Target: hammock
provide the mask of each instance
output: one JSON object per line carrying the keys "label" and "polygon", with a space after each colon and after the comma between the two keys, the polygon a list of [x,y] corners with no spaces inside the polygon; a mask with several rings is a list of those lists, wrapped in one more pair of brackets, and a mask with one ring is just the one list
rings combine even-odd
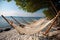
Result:
{"label": "hammock", "polygon": [[24,34],[22,33],[27,34],[34,34],[39,32],[50,24],[53,20],[52,20],[48,22],[43,25],[34,27],[33,28],[29,27],[26,27],[22,28],[19,26],[15,24],[10,21],[10,23],[18,32]]}
{"label": "hammock", "polygon": [[24,26],[29,27],[34,28],[34,27],[42,25],[45,21],[46,23],[46,19],[40,19],[38,20],[34,23],[30,23],[30,24],[29,26],[28,24]]}
{"label": "hammock", "polygon": [[[27,34],[34,34],[39,32],[50,24],[53,20],[53,19],[46,23],[42,25],[38,25],[38,26],[34,24],[34,27],[32,24],[32,27],[28,26],[30,27],[26,26],[23,28],[15,24],[11,21],[7,20],[2,14],[2,16],[11,26],[15,28],[18,32],[24,34],[22,33]],[[35,23],[38,23],[39,22],[40,24],[40,20]]]}
{"label": "hammock", "polygon": [[[31,25],[29,26],[30,27],[26,26],[23,28],[15,24],[11,21],[7,20],[2,14],[2,17],[13,27],[20,33],[29,34],[34,34],[40,32],[42,30],[46,27],[53,22],[54,23],[60,12],[55,16],[57,17],[55,17],[51,20],[43,25],[39,25],[38,27],[38,24],[40,24],[40,20],[38,20],[34,25],[33,23],[31,27]],[[49,29],[50,31],[51,26]],[[53,25],[52,23],[51,27]],[[48,32],[47,30],[46,34]]]}
{"label": "hammock", "polygon": [[[46,19],[39,19],[38,21],[32,22],[30,24],[27,22],[22,18],[24,21],[25,22],[28,24],[22,24],[18,22],[15,18],[11,16],[11,18],[15,20],[19,25],[19,26],[23,27],[28,26],[29,27],[33,27],[41,25],[45,22],[43,21],[46,21]],[[25,26],[22,26],[23,25]]]}
{"label": "hammock", "polygon": [[[51,20],[43,25],[37,25],[40,24],[40,21],[37,22],[33,24],[26,26],[23,28],[15,24],[11,21],[10,21],[3,17],[9,24],[13,27],[20,33],[30,34],[34,34],[39,32],[49,25],[50,24],[51,24],[45,33],[45,34],[48,33],[48,32],[51,28],[52,26],[55,22],[60,13],[60,10],[57,15],[55,16],[57,17],[55,17]],[[54,10],[55,8],[53,4]],[[32,27],[32,25],[33,25],[33,26]]]}

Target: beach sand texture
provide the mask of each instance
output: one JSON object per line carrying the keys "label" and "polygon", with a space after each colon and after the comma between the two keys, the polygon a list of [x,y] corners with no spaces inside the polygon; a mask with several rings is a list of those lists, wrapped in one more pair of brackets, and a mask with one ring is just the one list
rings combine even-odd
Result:
{"label": "beach sand texture", "polygon": [[[54,35],[55,34],[55,32],[52,32],[49,34],[50,36],[45,37],[42,35],[42,32],[37,33],[33,35],[23,35],[18,33],[15,29],[13,29],[9,31],[4,32],[0,33],[0,40],[60,40],[60,30],[59,32],[58,35],[55,35],[55,37],[50,35]],[[56,37],[56,38],[55,37]]]}
{"label": "beach sand texture", "polygon": [[13,30],[12,30],[5,32],[0,33],[0,40],[39,40],[38,36],[35,36],[35,37],[32,35],[22,35],[18,33],[14,28]]}

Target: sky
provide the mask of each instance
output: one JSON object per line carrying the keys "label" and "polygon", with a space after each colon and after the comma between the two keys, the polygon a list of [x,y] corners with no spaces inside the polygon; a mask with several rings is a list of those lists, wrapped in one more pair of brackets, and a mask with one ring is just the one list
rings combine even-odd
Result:
{"label": "sky", "polygon": [[5,1],[2,1],[0,0],[0,17],[1,15],[8,16],[15,16],[28,17],[44,17],[45,16],[42,11],[43,11],[43,9],[36,11],[37,12],[31,13],[27,12],[21,9],[19,9],[19,8],[14,1],[9,2]]}

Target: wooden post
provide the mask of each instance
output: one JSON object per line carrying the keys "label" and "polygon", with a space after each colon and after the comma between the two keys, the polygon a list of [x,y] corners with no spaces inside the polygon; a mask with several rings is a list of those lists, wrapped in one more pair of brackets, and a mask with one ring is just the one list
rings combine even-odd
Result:
{"label": "wooden post", "polygon": [[18,22],[15,18],[11,16],[11,18],[17,22],[18,24],[22,24]]}
{"label": "wooden post", "polygon": [[8,23],[9,25],[10,23],[10,25],[11,26],[16,29],[18,33],[20,34],[20,33],[16,28],[16,27],[12,25],[9,21],[10,20],[6,19],[3,15],[1,15]]}
{"label": "wooden post", "polygon": [[25,25],[22,24],[18,22],[15,18],[11,16],[11,18],[15,20],[19,25],[20,26],[23,28]]}
{"label": "wooden post", "polygon": [[54,24],[57,19],[58,15],[59,17],[60,11],[57,13],[57,11],[54,5],[51,0],[50,1],[50,2],[52,6],[55,10],[57,14],[55,18],[54,16],[54,20],[47,30],[45,31],[44,35],[46,35],[50,30]]}
{"label": "wooden post", "polygon": [[2,14],[1,16],[9,23],[9,22]]}
{"label": "wooden post", "polygon": [[56,17],[53,18],[54,20],[49,27],[45,32],[44,35],[46,35],[50,30],[54,24],[57,19],[58,15],[59,17],[60,12],[58,12],[56,16]]}
{"label": "wooden post", "polygon": [[12,26],[8,20],[9,19],[7,19],[2,15],[1,15],[8,23],[8,25],[9,23],[11,27]]}

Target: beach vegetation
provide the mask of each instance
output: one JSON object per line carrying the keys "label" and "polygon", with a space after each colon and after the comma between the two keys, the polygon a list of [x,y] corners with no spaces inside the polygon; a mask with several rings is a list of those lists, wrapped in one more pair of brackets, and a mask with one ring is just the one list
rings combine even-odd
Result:
{"label": "beach vegetation", "polygon": [[[21,8],[26,11],[28,12],[32,12],[32,13],[37,11],[41,9],[44,9],[43,13],[45,14],[47,18],[52,19],[56,14],[55,10],[53,9],[55,8],[51,8],[54,10],[52,12],[50,7],[52,7],[51,2],[50,4],[50,0],[49,1],[47,0],[13,0],[15,1],[17,6],[21,9]],[[12,0],[7,0],[9,2]],[[49,8],[47,10],[44,8]],[[51,0],[51,1],[52,1],[53,0]],[[53,14],[53,12],[54,12],[54,13]]]}

